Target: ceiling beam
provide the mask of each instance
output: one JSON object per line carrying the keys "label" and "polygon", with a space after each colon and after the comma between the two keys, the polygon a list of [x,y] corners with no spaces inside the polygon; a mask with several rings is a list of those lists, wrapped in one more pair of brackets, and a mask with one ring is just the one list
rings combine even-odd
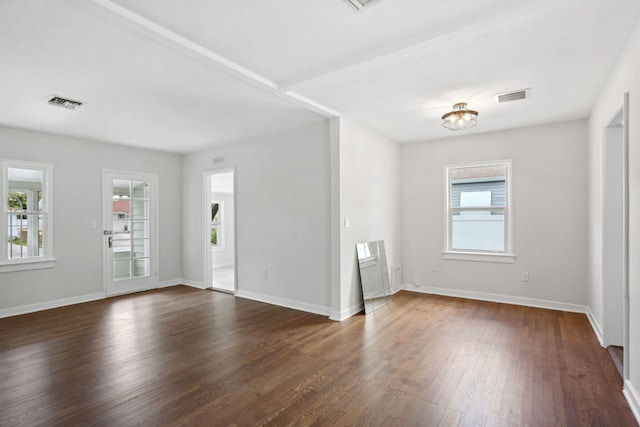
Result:
{"label": "ceiling beam", "polygon": [[240,65],[233,61],[183,36],[160,25],[110,0],[91,0],[96,4],[145,29],[199,56],[203,57],[227,74],[268,92],[280,98],[329,118],[340,116],[338,112],[332,109],[291,91],[285,90],[269,79]]}

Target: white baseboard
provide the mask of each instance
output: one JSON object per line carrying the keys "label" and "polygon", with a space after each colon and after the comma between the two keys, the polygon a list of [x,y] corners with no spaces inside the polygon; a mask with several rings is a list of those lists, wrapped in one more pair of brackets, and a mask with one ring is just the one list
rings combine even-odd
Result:
{"label": "white baseboard", "polygon": [[605,347],[604,342],[602,329],[601,328],[592,312],[590,307],[587,307],[587,311],[586,314],[590,324],[599,342],[602,347]]}
{"label": "white baseboard", "polygon": [[[130,292],[126,291],[121,293],[106,296],[103,292],[79,296],[49,301],[4,309],[0,309],[0,318],[9,317],[24,314],[66,306],[76,304],[93,301],[115,296],[124,295],[137,292],[137,291]],[[184,279],[174,279],[166,281],[159,282],[156,287],[163,288],[182,284],[204,290],[204,286],[197,282],[182,280]]]}
{"label": "white baseboard", "polygon": [[0,318],[2,318],[19,315],[66,306],[76,304],[103,299],[105,298],[104,293],[100,292],[81,296],[66,298],[38,303],[4,309],[0,309]]}
{"label": "white baseboard", "polygon": [[260,294],[244,290],[238,290],[236,294],[237,297],[248,299],[293,309],[321,315],[329,316],[330,312],[330,308],[321,306],[283,298]]}
{"label": "white baseboard", "polygon": [[329,315],[330,320],[339,321],[343,321],[352,316],[364,310],[364,306],[362,302],[361,302],[352,306],[341,311],[333,310],[330,311],[330,317]]}
{"label": "white baseboard", "polygon": [[180,285],[183,284],[183,280],[181,279],[172,279],[174,280],[162,281],[164,282],[159,282],[157,287],[159,288],[163,288]]}
{"label": "white baseboard", "polygon": [[640,425],[640,395],[637,391],[633,385],[629,380],[625,380],[624,383],[623,394],[629,404],[636,420]]}
{"label": "white baseboard", "polygon": [[178,281],[177,285],[181,284],[199,289],[205,289],[207,288],[203,283],[184,279],[182,279]]}
{"label": "white baseboard", "polygon": [[404,290],[415,292],[431,294],[454,297],[478,300],[524,306],[538,308],[542,308],[563,311],[581,313],[586,314],[588,310],[588,306],[559,302],[521,297],[462,290],[441,288],[428,286],[416,287],[410,284],[404,285]]}
{"label": "white baseboard", "polygon": [[[360,302],[348,308],[341,311],[331,310],[330,317],[329,315],[330,320],[339,321],[343,321],[350,317],[363,311],[364,311],[364,306],[363,302]],[[391,295],[393,295],[400,291],[405,289],[402,287],[398,288],[391,288]]]}

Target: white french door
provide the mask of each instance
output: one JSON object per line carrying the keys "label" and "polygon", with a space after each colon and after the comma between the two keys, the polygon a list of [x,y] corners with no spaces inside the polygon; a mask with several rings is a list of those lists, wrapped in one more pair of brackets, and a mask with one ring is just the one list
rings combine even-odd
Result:
{"label": "white french door", "polygon": [[157,204],[156,200],[157,182],[157,175],[112,171],[104,171],[103,197],[104,203],[104,259],[105,295],[112,296],[155,288],[158,282],[157,265],[156,222]]}

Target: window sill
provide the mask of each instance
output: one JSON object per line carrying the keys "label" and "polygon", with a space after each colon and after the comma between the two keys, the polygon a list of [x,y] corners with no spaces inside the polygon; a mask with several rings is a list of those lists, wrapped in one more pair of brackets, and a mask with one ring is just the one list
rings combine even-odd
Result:
{"label": "window sill", "polygon": [[55,267],[56,259],[54,258],[46,258],[42,259],[32,259],[0,263],[0,273],[32,270],[39,269],[51,268]]}
{"label": "window sill", "polygon": [[443,251],[443,259],[458,260],[469,261],[484,262],[507,263],[515,263],[516,254],[492,253],[462,252],[461,251]]}

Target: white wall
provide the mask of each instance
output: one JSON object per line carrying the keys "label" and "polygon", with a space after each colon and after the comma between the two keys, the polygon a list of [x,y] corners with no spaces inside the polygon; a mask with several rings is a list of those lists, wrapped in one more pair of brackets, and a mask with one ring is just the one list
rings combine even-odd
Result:
{"label": "white wall", "polygon": [[602,213],[603,227],[602,240],[603,250],[602,265],[603,277],[602,281],[603,291],[603,321],[602,326],[603,345],[612,345],[623,346],[624,342],[623,328],[624,320],[624,233],[624,160],[623,127],[611,127],[606,130],[604,153],[603,182],[603,209]]}
{"label": "white wall", "polygon": [[[570,304],[587,305],[586,283],[587,233],[587,127],[584,121],[570,122],[405,145],[401,146],[402,200],[402,234],[403,280],[406,285],[420,282],[425,287],[541,300]],[[453,260],[443,260],[444,239],[445,165],[512,159],[512,178],[515,264],[510,264]],[[529,282],[521,282],[522,271],[529,271]],[[433,263],[437,264],[437,272],[433,271]]]}
{"label": "white wall", "polygon": [[[103,293],[103,259],[102,190],[103,168],[159,174],[159,281],[179,280],[182,275],[182,245],[180,225],[182,221],[180,157],[176,155],[119,146],[36,132],[0,127],[0,158],[49,163],[53,163],[53,220],[54,256],[58,259],[55,268],[7,273],[0,273],[0,310],[14,309],[28,305],[68,299],[80,299],[84,296]],[[97,221],[97,230],[88,229],[91,220]]]}
{"label": "white wall", "polygon": [[602,327],[602,231],[602,144],[603,128],[622,99],[625,92],[630,92],[628,130],[629,134],[628,161],[629,189],[629,337],[628,355],[625,359],[625,368],[629,369],[629,380],[626,385],[625,395],[629,398],[637,418],[640,418],[640,403],[638,393],[640,389],[640,315],[640,224],[638,220],[640,213],[640,23],[636,28],[595,104],[589,120],[589,233],[590,237],[589,256],[589,305],[596,321]]}
{"label": "white wall", "polygon": [[[235,166],[236,182],[236,206],[238,295],[323,314],[329,314],[331,288],[330,283],[330,189],[329,122],[324,121],[254,138],[248,141],[190,154],[183,157],[183,186],[185,219],[188,213],[190,221],[185,221],[183,233],[184,249],[184,278],[202,285],[204,270],[202,239],[203,209],[203,172],[214,170],[212,159],[225,157],[224,168]],[[268,269],[268,278],[263,277],[264,269]]]}
{"label": "white wall", "polygon": [[[358,272],[356,249],[356,243],[377,240],[384,240],[390,274],[393,274],[392,266],[400,266],[400,226],[399,145],[358,124],[346,119],[339,119],[339,128],[340,212],[340,289],[340,299],[338,306],[334,305],[332,315],[334,319],[343,318],[358,311],[362,305],[362,298]],[[344,217],[349,217],[350,228],[344,228]]]}

